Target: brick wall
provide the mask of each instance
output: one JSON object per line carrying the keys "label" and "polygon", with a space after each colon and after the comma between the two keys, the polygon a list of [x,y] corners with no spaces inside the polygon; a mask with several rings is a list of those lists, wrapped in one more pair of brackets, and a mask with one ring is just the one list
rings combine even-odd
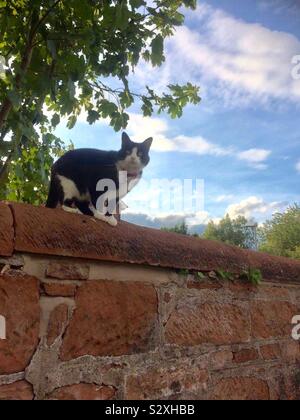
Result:
{"label": "brick wall", "polygon": [[[60,212],[26,206],[0,204],[0,314],[6,318],[7,340],[0,340],[0,399],[176,399],[300,399],[300,344],[291,337],[293,316],[300,315],[300,264],[294,261],[268,257],[205,241],[139,228],[123,223],[115,230],[93,220]],[[262,270],[264,281],[261,286],[255,287],[240,278],[240,273],[249,265]],[[225,266],[234,274],[234,281],[221,280],[215,273]],[[179,274],[178,268],[202,271],[206,276]],[[77,256],[81,248],[83,257]],[[103,235],[101,242],[97,235]]]}

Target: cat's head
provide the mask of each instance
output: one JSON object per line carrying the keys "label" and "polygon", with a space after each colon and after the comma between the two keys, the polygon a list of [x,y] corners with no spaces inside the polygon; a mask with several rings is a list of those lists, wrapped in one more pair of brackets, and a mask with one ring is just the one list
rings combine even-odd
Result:
{"label": "cat's head", "polygon": [[118,165],[120,169],[129,172],[127,173],[137,174],[141,173],[145,167],[149,164],[150,160],[149,154],[153,139],[149,138],[142,143],[137,143],[133,142],[127,134],[123,132],[122,139],[122,147],[119,153],[119,161]]}

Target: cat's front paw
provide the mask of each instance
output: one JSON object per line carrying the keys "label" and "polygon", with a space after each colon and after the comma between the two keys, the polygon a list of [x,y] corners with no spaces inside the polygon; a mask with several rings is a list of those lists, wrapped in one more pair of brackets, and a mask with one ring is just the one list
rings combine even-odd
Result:
{"label": "cat's front paw", "polygon": [[106,222],[106,216],[98,211],[95,211],[94,216],[96,219]]}
{"label": "cat's front paw", "polygon": [[106,216],[103,214],[97,211],[94,215],[95,218],[104,222],[105,222],[114,227],[117,226],[118,223],[117,219],[113,216]]}
{"label": "cat's front paw", "polygon": [[106,219],[107,223],[112,226],[115,227],[119,224],[118,223],[117,219],[113,216],[107,216]]}

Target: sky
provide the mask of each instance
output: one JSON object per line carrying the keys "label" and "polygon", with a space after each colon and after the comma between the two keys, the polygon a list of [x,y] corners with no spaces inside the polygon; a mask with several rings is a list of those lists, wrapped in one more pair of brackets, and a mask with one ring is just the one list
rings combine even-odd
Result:
{"label": "sky", "polygon": [[[142,62],[131,77],[131,91],[142,92],[145,85],[149,85],[161,93],[168,84],[192,82],[200,86],[202,100],[200,105],[187,107],[181,119],[173,120],[165,115],[155,115],[151,118],[143,119],[138,105],[130,109],[130,121],[127,132],[137,142],[152,136],[154,140],[151,156],[151,162],[144,172],[144,180],[124,200],[128,206],[124,218],[132,222],[154,227],[171,226],[185,219],[194,230],[212,220],[219,221],[227,212],[231,217],[243,216],[261,223],[270,218],[274,212],[286,210],[287,206],[300,201],[300,141],[299,122],[300,100],[300,62],[300,0],[209,0],[199,2],[196,12],[185,10],[186,18],[185,25],[177,29],[175,36],[166,42],[166,62],[161,68],[153,70],[148,64]],[[81,119],[72,132],[60,125],[57,134],[67,141],[71,139],[77,147],[90,147],[108,150],[119,150],[121,134],[113,131],[104,120],[91,127]],[[172,206],[167,207],[163,197],[158,200],[160,185],[165,180],[179,180],[175,186],[175,200]],[[192,180],[194,189],[189,192],[194,198],[193,202],[183,204],[180,183],[185,180]],[[196,180],[199,180],[204,199],[196,201]]]}

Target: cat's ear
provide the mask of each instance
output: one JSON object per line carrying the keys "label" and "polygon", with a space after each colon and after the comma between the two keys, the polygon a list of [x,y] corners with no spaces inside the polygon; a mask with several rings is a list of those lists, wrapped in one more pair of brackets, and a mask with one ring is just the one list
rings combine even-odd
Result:
{"label": "cat's ear", "polygon": [[148,151],[146,152],[149,152],[153,142],[153,138],[151,138],[153,137],[149,138],[146,140],[145,140],[143,144],[145,149]]}
{"label": "cat's ear", "polygon": [[126,149],[130,146],[132,142],[130,138],[126,132],[125,131],[122,135],[122,149]]}

